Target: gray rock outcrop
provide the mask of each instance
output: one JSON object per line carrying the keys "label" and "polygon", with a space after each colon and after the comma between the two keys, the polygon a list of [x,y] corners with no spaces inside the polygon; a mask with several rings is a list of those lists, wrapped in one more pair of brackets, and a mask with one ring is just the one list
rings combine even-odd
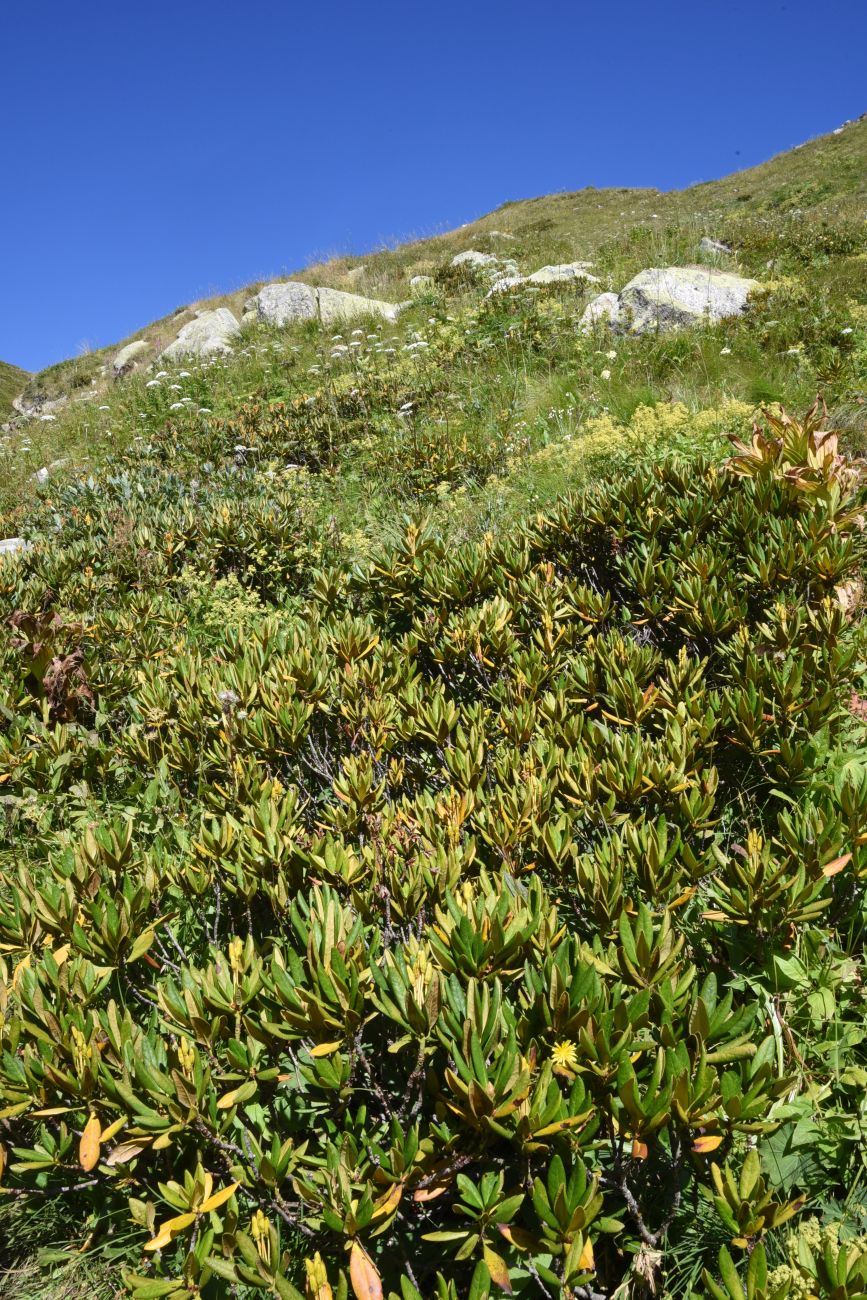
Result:
{"label": "gray rock outcrop", "polygon": [[258,321],[283,327],[295,321],[320,318],[325,324],[365,315],[378,315],[390,321],[396,320],[400,309],[397,305],[326,287],[317,288],[295,281],[268,284],[245,304],[245,320],[248,311],[255,311]]}
{"label": "gray rock outcrop", "polygon": [[229,309],[224,307],[203,312],[181,329],[176,340],[160,353],[162,359],[173,361],[189,356],[204,357],[228,353],[232,350],[232,340],[240,329],[239,322]]}
{"label": "gray rock outcrop", "polygon": [[387,320],[393,321],[397,319],[400,309],[398,305],[331,288],[323,287],[317,290],[319,314],[324,324],[366,315],[378,315]]}

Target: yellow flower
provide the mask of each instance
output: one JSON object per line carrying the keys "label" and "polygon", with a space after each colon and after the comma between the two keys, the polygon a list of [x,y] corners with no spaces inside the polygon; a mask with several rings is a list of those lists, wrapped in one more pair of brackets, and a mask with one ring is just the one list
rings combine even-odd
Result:
{"label": "yellow flower", "polygon": [[575,1044],[570,1040],[563,1040],[554,1045],[551,1058],[554,1071],[559,1073],[570,1074],[574,1073],[578,1065],[578,1058]]}

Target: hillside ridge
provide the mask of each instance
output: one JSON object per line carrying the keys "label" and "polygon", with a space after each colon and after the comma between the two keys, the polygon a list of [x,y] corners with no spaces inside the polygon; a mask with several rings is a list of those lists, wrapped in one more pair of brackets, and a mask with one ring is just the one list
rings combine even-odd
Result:
{"label": "hillside ridge", "polygon": [[[572,252],[592,254],[601,244],[646,221],[714,223],[734,207],[743,212],[797,208],[803,215],[836,206],[853,207],[867,198],[867,114],[773,157],[767,161],[720,178],[669,191],[631,187],[586,188],[538,197],[508,200],[476,220],[432,236],[357,255],[338,256],[274,278],[275,283],[299,279],[399,304],[406,296],[406,284],[413,274],[423,273],[450,251],[457,252],[481,238],[486,249],[503,247],[501,240],[522,237],[529,254],[533,243],[559,243]],[[31,375],[19,393],[28,405],[41,406],[66,391],[64,381],[74,373],[76,388],[107,378],[111,356],[132,343],[147,339],[149,361],[202,311],[228,307],[240,318],[246,301],[267,281],[259,280],[232,291],[199,299],[83,357],[61,361]],[[527,229],[540,222],[546,229]]]}

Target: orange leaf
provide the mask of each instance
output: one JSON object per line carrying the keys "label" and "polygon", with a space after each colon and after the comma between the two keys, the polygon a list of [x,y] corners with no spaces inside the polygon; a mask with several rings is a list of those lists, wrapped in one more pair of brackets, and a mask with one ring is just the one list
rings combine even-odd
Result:
{"label": "orange leaf", "polygon": [[450,1177],[442,1181],[434,1182],[424,1187],[419,1187],[413,1194],[413,1200],[418,1203],[423,1203],[437,1198],[446,1192],[451,1184],[452,1180]]}
{"label": "orange leaf", "polygon": [[356,1300],[383,1300],[383,1291],[380,1277],[371,1259],[361,1245],[356,1240],[352,1246],[350,1257],[349,1274]]}
{"label": "orange leaf", "polygon": [[705,1135],[697,1138],[692,1146],[692,1152],[699,1154],[706,1154],[714,1151],[720,1146],[724,1139],[719,1135]]}
{"label": "orange leaf", "polygon": [[83,1172],[90,1172],[99,1161],[101,1141],[101,1125],[97,1116],[92,1113],[81,1135],[79,1146],[79,1162]]}
{"label": "orange leaf", "polygon": [[643,1160],[647,1159],[649,1152],[647,1145],[636,1137],[633,1141],[631,1154],[633,1158]]}
{"label": "orange leaf", "polygon": [[830,877],[841,871],[848,863],[852,857],[851,852],[837,858],[825,865],[822,869],[823,876]]}

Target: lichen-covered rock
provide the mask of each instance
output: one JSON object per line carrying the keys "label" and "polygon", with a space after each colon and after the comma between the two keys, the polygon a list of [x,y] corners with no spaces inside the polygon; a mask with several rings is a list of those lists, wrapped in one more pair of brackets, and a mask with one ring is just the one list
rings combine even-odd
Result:
{"label": "lichen-covered rock", "polygon": [[578,328],[583,332],[589,332],[598,324],[612,325],[616,322],[619,306],[618,295],[612,292],[605,292],[592,299],[583,312]]}
{"label": "lichen-covered rock", "polygon": [[640,335],[651,330],[665,331],[699,323],[703,320],[716,321],[742,313],[747,305],[750,293],[759,286],[757,281],[707,266],[649,268],[635,276],[620,293],[617,316],[617,327]]}
{"label": "lichen-covered rock", "polygon": [[397,305],[326,287],[318,288],[294,281],[268,284],[244,305],[249,310],[253,310],[261,322],[283,327],[295,321],[320,318],[325,324],[364,315],[379,315],[388,320],[395,320],[400,311]]}
{"label": "lichen-covered rock", "polygon": [[141,339],[131,342],[119,350],[112,362],[112,371],[115,377],[126,373],[134,367],[137,361],[141,359],[143,355],[149,351],[150,345],[147,340]]}
{"label": "lichen-covered rock", "polygon": [[160,355],[165,360],[178,360],[186,356],[206,357],[231,352],[233,338],[239,331],[240,325],[233,313],[228,308],[220,308],[210,311],[204,311],[181,329],[176,340],[162,351]]}

